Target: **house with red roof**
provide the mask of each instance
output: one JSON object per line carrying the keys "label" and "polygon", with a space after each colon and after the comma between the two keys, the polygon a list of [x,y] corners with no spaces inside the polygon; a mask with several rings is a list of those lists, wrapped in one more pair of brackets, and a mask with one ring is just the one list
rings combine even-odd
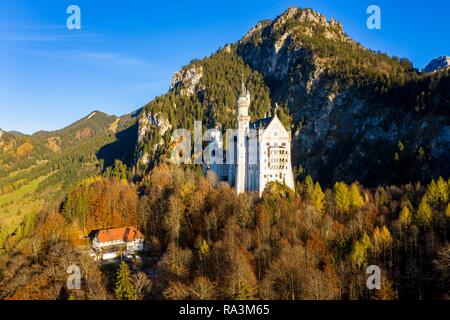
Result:
{"label": "house with red roof", "polygon": [[122,255],[129,256],[135,255],[136,253],[144,250],[144,235],[135,227],[121,227],[117,228],[103,229],[95,232],[92,238],[92,251],[91,255],[98,260],[107,260],[116,258]]}

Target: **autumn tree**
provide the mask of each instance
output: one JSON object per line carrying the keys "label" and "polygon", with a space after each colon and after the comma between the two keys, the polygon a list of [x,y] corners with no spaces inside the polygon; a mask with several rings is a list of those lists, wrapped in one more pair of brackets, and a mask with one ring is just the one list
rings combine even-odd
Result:
{"label": "autumn tree", "polygon": [[351,205],[351,195],[349,191],[348,186],[343,182],[337,182],[334,187],[335,197],[335,204],[337,212],[342,213],[348,213],[350,209]]}
{"label": "autumn tree", "polygon": [[207,277],[196,277],[192,283],[188,286],[189,295],[192,299],[197,300],[208,300],[215,299],[216,295],[216,291],[215,286]]}
{"label": "autumn tree", "polygon": [[355,209],[359,209],[364,206],[364,200],[360,193],[358,186],[354,183],[353,183],[350,188],[350,199],[351,207]]}
{"label": "autumn tree", "polygon": [[149,294],[152,289],[153,284],[151,280],[145,273],[141,271],[133,275],[133,280],[135,291],[135,295],[136,299],[141,300],[145,298]]}
{"label": "autumn tree", "polygon": [[426,197],[424,197],[420,203],[418,208],[417,211],[417,215],[416,215],[418,222],[424,225],[429,225],[432,219],[433,215],[432,209],[429,205]]}
{"label": "autumn tree", "polygon": [[353,263],[358,267],[360,267],[366,262],[368,251],[371,247],[372,244],[370,239],[366,232],[364,233],[360,240],[356,241],[354,244],[351,256]]}
{"label": "autumn tree", "polygon": [[325,208],[325,195],[319,183],[317,182],[314,184],[311,177],[307,176],[304,183],[305,187],[304,187],[307,199],[308,199],[311,203],[319,212],[323,213],[323,212]]}

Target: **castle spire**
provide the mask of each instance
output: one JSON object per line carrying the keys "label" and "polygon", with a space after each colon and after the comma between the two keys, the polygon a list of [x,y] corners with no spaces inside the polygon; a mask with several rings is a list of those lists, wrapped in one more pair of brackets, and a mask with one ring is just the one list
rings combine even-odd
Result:
{"label": "castle spire", "polygon": [[244,82],[244,76],[242,73],[241,78],[241,88],[240,97],[246,97],[247,93],[247,89]]}

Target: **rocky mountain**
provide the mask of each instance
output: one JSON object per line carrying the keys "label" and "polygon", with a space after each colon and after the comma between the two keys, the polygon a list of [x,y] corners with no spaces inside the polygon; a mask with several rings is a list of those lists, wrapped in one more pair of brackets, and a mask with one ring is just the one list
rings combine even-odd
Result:
{"label": "rocky mountain", "polygon": [[450,68],[450,56],[442,56],[432,60],[425,68],[424,71],[428,73],[431,73],[441,71]]}
{"label": "rocky mountain", "polygon": [[[157,114],[174,128],[192,128],[193,120],[202,120],[205,127],[219,126],[223,129],[234,126],[235,101],[242,73],[252,94],[251,115],[253,119],[262,117],[271,111],[275,103],[282,105],[280,112],[285,124],[290,125],[294,133],[293,162],[302,176],[309,174],[327,185],[339,180],[358,181],[368,185],[426,180],[439,175],[449,176],[450,171],[448,147],[450,143],[449,105],[450,79],[448,71],[430,75],[420,74],[409,61],[364,48],[345,33],[342,25],[334,19],[329,20],[313,10],[292,7],[273,20],[262,20],[237,43],[229,44],[204,60],[195,60],[174,75],[172,86],[166,95],[157,98],[145,107],[141,119]],[[140,128],[141,138],[138,145],[138,155],[145,158],[144,165],[150,165],[170,149],[170,130],[167,124],[162,131],[148,122]]]}

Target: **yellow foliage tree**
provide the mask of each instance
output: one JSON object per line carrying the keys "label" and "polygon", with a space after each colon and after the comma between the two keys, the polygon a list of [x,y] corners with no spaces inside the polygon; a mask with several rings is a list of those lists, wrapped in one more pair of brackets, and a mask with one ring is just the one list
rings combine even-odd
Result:
{"label": "yellow foliage tree", "polygon": [[419,207],[417,213],[417,218],[419,222],[425,224],[425,225],[429,225],[432,219],[433,215],[431,207],[430,207],[426,198],[427,197],[424,197],[419,205]]}
{"label": "yellow foliage tree", "polygon": [[350,209],[351,203],[351,199],[349,190],[347,185],[343,182],[337,182],[334,187],[335,195],[335,200],[336,210],[341,213],[348,213]]}
{"label": "yellow foliage tree", "polygon": [[399,218],[399,220],[398,220],[400,224],[406,226],[410,224],[411,222],[411,212],[408,207],[405,206],[400,213]]}
{"label": "yellow foliage tree", "polygon": [[445,180],[441,177],[436,181],[433,179],[429,185],[428,185],[426,193],[426,197],[429,203],[433,205],[437,205],[440,203],[445,203],[448,201],[449,197],[449,189],[447,184]]}
{"label": "yellow foliage tree", "polygon": [[351,185],[350,192],[350,199],[352,208],[357,209],[359,209],[364,206],[364,200],[359,191],[359,187],[354,183]]}
{"label": "yellow foliage tree", "polygon": [[370,239],[368,235],[365,232],[364,234],[360,240],[355,242],[352,252],[351,257],[353,262],[355,266],[361,267],[366,261],[367,257],[367,253],[372,244]]}
{"label": "yellow foliage tree", "polygon": [[373,236],[375,247],[376,252],[380,252],[390,247],[392,243],[392,238],[391,234],[389,230],[386,226],[381,227],[383,228],[376,227],[374,231]]}

